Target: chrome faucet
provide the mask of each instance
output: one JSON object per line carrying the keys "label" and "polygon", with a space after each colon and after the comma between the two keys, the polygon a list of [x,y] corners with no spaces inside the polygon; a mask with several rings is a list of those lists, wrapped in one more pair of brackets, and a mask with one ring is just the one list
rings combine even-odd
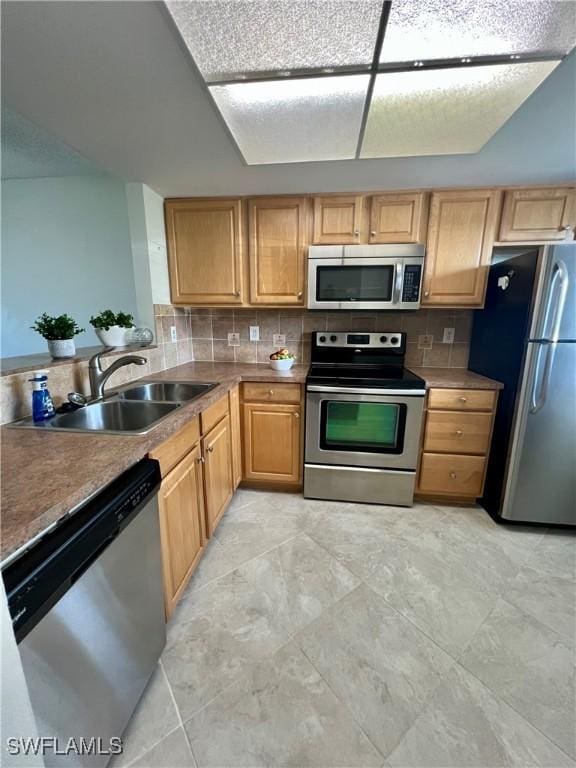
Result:
{"label": "chrome faucet", "polygon": [[92,399],[100,399],[104,397],[104,387],[110,376],[120,368],[126,365],[133,364],[142,365],[146,363],[147,359],[138,355],[127,355],[116,359],[106,370],[102,370],[101,357],[106,350],[103,351],[96,354],[90,359],[88,367],[89,373],[89,380]]}

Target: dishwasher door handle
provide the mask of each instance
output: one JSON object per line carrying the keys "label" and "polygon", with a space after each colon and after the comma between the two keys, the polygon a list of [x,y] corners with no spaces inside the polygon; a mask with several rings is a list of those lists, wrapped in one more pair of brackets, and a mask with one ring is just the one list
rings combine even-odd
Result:
{"label": "dishwasher door handle", "polygon": [[71,575],[69,581],[70,586],[76,583],[88,569],[100,556],[116,538],[120,529],[117,529],[114,533],[106,538],[101,543],[75,571]]}

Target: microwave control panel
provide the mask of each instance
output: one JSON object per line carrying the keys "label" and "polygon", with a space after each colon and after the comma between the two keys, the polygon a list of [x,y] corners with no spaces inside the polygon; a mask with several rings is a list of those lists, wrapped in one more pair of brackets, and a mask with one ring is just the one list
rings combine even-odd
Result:
{"label": "microwave control panel", "polygon": [[404,265],[404,274],[402,294],[402,302],[418,302],[419,300],[420,289],[422,269],[422,265],[419,264],[415,265]]}

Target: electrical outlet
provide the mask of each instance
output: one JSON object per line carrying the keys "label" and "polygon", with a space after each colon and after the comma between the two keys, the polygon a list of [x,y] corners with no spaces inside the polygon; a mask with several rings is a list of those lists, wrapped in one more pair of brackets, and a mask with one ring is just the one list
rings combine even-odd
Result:
{"label": "electrical outlet", "polygon": [[273,346],[278,347],[284,347],[286,343],[286,338],[285,334],[273,334],[272,343],[273,341]]}
{"label": "electrical outlet", "polygon": [[177,340],[177,331],[176,326],[171,326],[170,328],[171,340],[172,342],[176,342]]}
{"label": "electrical outlet", "polygon": [[427,349],[432,349],[433,339],[433,335],[418,335],[418,349],[424,350]]}
{"label": "electrical outlet", "polygon": [[234,333],[228,333],[228,346],[239,346],[240,344],[240,340],[239,333],[238,333],[232,332]]}
{"label": "electrical outlet", "polygon": [[455,329],[451,327],[447,327],[443,329],[443,343],[450,344],[454,343]]}
{"label": "electrical outlet", "polygon": [[259,326],[250,326],[249,329],[249,337],[250,341],[259,341],[260,337],[259,330]]}

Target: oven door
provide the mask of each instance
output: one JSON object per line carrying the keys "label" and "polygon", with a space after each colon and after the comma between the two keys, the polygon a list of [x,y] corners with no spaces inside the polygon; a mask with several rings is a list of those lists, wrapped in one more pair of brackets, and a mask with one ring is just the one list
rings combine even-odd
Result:
{"label": "oven door", "polygon": [[415,470],[417,466],[423,413],[424,391],[376,390],[312,386],[307,389],[305,462],[310,463],[409,470]]}
{"label": "oven door", "polygon": [[[308,267],[308,308],[331,310],[366,310],[417,309],[419,305],[422,264],[422,258],[367,258],[355,256],[339,258],[309,258]],[[404,288],[405,276],[409,282]]]}

